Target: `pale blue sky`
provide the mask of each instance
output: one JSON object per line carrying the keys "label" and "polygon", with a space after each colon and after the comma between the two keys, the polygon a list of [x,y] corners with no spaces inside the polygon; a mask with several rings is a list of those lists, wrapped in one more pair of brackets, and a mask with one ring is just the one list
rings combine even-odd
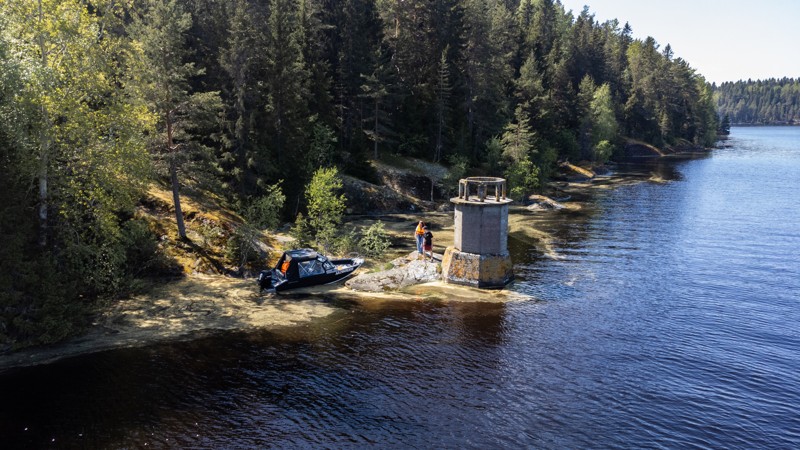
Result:
{"label": "pale blue sky", "polygon": [[800,79],[800,0],[560,0],[576,17],[586,4],[599,22],[617,18],[623,25],[626,21],[632,26],[634,38],[642,39],[651,36],[663,47],[670,43],[676,57],[684,59],[710,82],[717,82],[787,77]]}

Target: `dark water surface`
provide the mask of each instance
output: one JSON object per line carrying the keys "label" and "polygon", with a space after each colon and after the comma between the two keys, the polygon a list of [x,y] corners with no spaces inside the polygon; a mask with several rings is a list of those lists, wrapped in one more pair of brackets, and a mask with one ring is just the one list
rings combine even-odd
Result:
{"label": "dark water surface", "polygon": [[734,128],[728,146],[703,159],[666,162],[652,167],[624,168],[648,178],[653,171],[670,180],[665,183],[646,182],[599,192],[581,214],[566,213],[547,229],[558,237],[557,258],[547,258],[516,241],[510,241],[517,279],[510,289],[530,296],[530,300],[505,303],[394,302],[371,305],[343,304],[333,316],[296,330],[222,335],[190,342],[107,352],[0,374],[0,445],[4,448],[32,447],[139,448],[363,447],[434,448],[800,448],[800,199],[800,128]]}

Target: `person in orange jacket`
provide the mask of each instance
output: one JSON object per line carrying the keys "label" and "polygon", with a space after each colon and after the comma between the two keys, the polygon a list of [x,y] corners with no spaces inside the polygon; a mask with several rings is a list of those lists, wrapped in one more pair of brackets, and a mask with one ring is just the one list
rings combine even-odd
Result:
{"label": "person in orange jacket", "polygon": [[417,247],[418,257],[423,257],[423,244],[425,223],[420,220],[417,226],[415,231],[416,247]]}
{"label": "person in orange jacket", "polygon": [[290,263],[288,259],[284,261],[280,269],[283,275],[287,275],[286,274],[290,265]]}

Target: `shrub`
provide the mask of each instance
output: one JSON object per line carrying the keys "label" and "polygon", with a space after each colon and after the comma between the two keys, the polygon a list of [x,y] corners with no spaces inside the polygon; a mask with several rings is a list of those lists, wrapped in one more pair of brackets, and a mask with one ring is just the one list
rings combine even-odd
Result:
{"label": "shrub", "polygon": [[267,187],[265,194],[253,200],[245,207],[244,216],[248,222],[263,229],[276,229],[280,222],[280,213],[284,205],[286,198],[282,191],[281,185],[282,180],[275,184]]}
{"label": "shrub", "polygon": [[443,189],[446,195],[452,195],[460,180],[466,176],[469,163],[469,159],[463,155],[453,155],[448,159],[451,166],[442,181]]}
{"label": "shrub", "polygon": [[510,186],[510,196],[516,200],[521,201],[530,194],[539,186],[539,170],[535,165],[526,158],[510,166],[505,173],[507,179]]}
{"label": "shrub", "polygon": [[594,156],[596,161],[603,163],[607,162],[611,155],[614,149],[613,144],[607,140],[602,140],[595,146],[594,151]]}
{"label": "shrub", "polygon": [[145,221],[133,219],[127,222],[123,225],[122,232],[122,243],[125,248],[126,258],[126,272],[133,276],[137,276],[147,273],[163,263],[163,258],[160,254],[156,238]]}
{"label": "shrub", "polygon": [[315,172],[311,182],[306,186],[305,197],[307,204],[308,216],[304,218],[299,215],[291,234],[300,242],[314,242],[318,246],[326,249],[334,246],[337,229],[341,223],[345,207],[346,197],[342,194],[336,194],[343,187],[336,168],[321,168]]}
{"label": "shrub", "polygon": [[312,245],[313,238],[311,229],[306,219],[301,212],[299,213],[295,222],[290,231],[290,235],[294,238],[297,247],[308,247]]}
{"label": "shrub", "polygon": [[346,233],[334,240],[333,246],[332,250],[333,250],[335,254],[341,255],[345,255],[349,253],[358,251],[358,236],[355,229],[350,230],[352,231]]}
{"label": "shrub", "polygon": [[374,257],[383,254],[389,247],[391,243],[389,236],[385,230],[384,224],[380,221],[378,221],[363,231],[362,237],[359,242],[359,248],[365,255]]}
{"label": "shrub", "polygon": [[259,230],[250,224],[245,223],[240,225],[235,229],[227,243],[226,252],[226,257],[231,260],[237,262],[240,271],[247,263],[257,261],[260,254],[260,248],[258,244],[261,238],[261,234]]}

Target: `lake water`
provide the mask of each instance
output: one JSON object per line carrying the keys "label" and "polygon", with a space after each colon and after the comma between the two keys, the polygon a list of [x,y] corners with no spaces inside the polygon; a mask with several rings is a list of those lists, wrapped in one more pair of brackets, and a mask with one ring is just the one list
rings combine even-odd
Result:
{"label": "lake water", "polygon": [[510,243],[517,279],[510,289],[529,296],[529,300],[502,303],[395,302],[372,304],[341,303],[333,316],[298,329],[269,332],[223,334],[188,342],[106,352],[0,374],[0,441],[3,448],[36,447],[120,448],[124,447],[265,448],[327,447],[516,448],[800,448],[800,199],[800,127],[734,128],[727,146],[702,159],[666,161],[650,166],[620,168],[644,179],[655,173],[668,181],[627,185],[593,194],[589,207],[578,213],[565,212],[547,225],[557,237],[555,257],[545,257],[513,239]]}

